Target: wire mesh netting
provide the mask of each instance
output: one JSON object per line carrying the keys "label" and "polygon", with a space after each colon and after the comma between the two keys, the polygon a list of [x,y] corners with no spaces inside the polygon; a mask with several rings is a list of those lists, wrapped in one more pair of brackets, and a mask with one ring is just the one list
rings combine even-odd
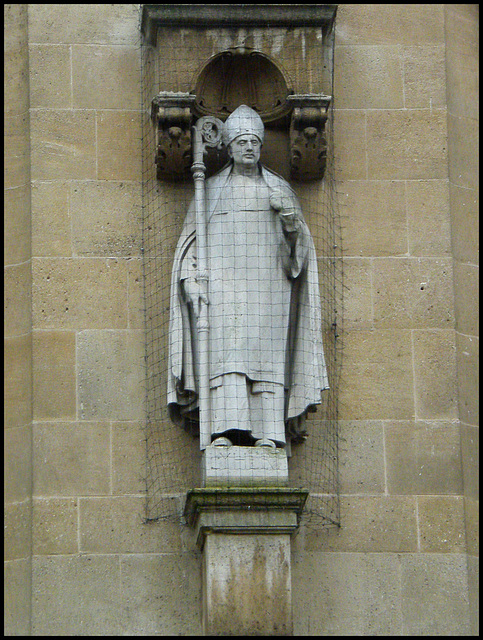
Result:
{"label": "wire mesh netting", "polygon": [[[289,79],[288,93],[332,92],[333,35],[316,28],[212,29],[163,27],[158,30],[156,47],[142,41],[143,252],[146,343],[146,519],[180,518],[187,490],[202,486],[199,417],[199,309],[208,321],[210,439],[236,447],[275,446],[288,453],[289,486],[310,490],[303,518],[315,527],[339,523],[338,480],[337,396],[341,361],[342,282],[341,245],[334,170],[334,109],[331,103],[326,124],[327,153],[324,179],[308,181],[292,179],[289,157],[289,120],[280,111],[271,119],[264,113],[264,105],[280,106],[280,87]],[[194,95],[197,103],[191,125],[204,115],[215,115],[224,122],[224,144],[211,148],[205,157],[204,208],[208,270],[208,306],[200,302],[200,249],[195,220],[199,214],[193,178],[189,169],[193,157],[187,158],[188,171],[172,180],[158,176],[156,123],[152,116],[152,101],[159,92]],[[233,118],[228,118],[244,103],[262,116]],[[270,72],[270,59],[276,59],[281,78]]]}

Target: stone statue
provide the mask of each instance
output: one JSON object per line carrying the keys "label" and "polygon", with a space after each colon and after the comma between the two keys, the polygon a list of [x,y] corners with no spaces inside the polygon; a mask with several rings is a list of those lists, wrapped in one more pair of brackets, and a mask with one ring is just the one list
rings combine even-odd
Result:
{"label": "stone statue", "polygon": [[171,288],[170,339],[168,382],[168,402],[171,418],[191,430],[198,428],[198,369],[196,320],[201,304],[207,304],[209,327],[209,373],[210,431],[213,444],[227,445],[289,447],[291,439],[303,437],[305,416],[321,401],[321,391],[328,388],[321,333],[321,315],[315,247],[295,193],[284,179],[260,164],[259,159],[264,136],[264,125],[258,113],[243,104],[229,116],[223,127],[223,138],[231,161],[220,172],[207,180],[205,194],[207,257],[209,268],[208,296],[203,292],[197,279],[197,246],[194,202],[189,208],[174,258]]}

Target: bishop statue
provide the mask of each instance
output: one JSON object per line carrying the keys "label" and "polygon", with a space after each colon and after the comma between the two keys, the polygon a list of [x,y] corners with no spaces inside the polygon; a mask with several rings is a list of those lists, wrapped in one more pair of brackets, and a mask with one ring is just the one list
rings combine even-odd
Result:
{"label": "bishop statue", "polygon": [[168,378],[168,404],[171,418],[191,430],[199,430],[199,376],[196,322],[202,304],[207,305],[209,329],[209,364],[210,440],[213,445],[265,446],[290,449],[290,442],[305,435],[305,416],[321,402],[321,392],[328,387],[321,332],[321,311],[316,254],[313,241],[296,194],[284,179],[260,163],[260,154],[264,138],[264,126],[259,114],[242,104],[227,119],[223,126],[223,141],[228,150],[229,162],[223,169],[206,181],[205,196],[207,253],[209,278],[207,292],[201,288],[197,275],[197,242],[194,201],[189,208],[175,253],[171,285]]}

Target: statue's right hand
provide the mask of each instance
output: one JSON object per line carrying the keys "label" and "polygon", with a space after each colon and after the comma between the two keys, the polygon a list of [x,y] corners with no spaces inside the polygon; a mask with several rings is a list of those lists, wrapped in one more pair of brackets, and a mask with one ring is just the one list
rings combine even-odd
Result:
{"label": "statue's right hand", "polygon": [[195,278],[188,277],[182,281],[182,287],[187,303],[191,307],[196,318],[198,318],[200,313],[202,303],[208,305],[208,296],[202,289],[202,288]]}

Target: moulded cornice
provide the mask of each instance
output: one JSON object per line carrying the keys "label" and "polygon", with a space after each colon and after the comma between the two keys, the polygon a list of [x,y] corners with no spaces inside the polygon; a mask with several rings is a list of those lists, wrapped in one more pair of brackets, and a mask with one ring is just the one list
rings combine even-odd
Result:
{"label": "moulded cornice", "polygon": [[227,27],[235,28],[240,27],[285,27],[318,26],[328,30],[333,26],[338,4],[253,4],[183,4],[177,5],[143,4],[142,9],[141,30],[148,44],[156,46],[157,26],[170,27],[196,27],[200,28]]}

